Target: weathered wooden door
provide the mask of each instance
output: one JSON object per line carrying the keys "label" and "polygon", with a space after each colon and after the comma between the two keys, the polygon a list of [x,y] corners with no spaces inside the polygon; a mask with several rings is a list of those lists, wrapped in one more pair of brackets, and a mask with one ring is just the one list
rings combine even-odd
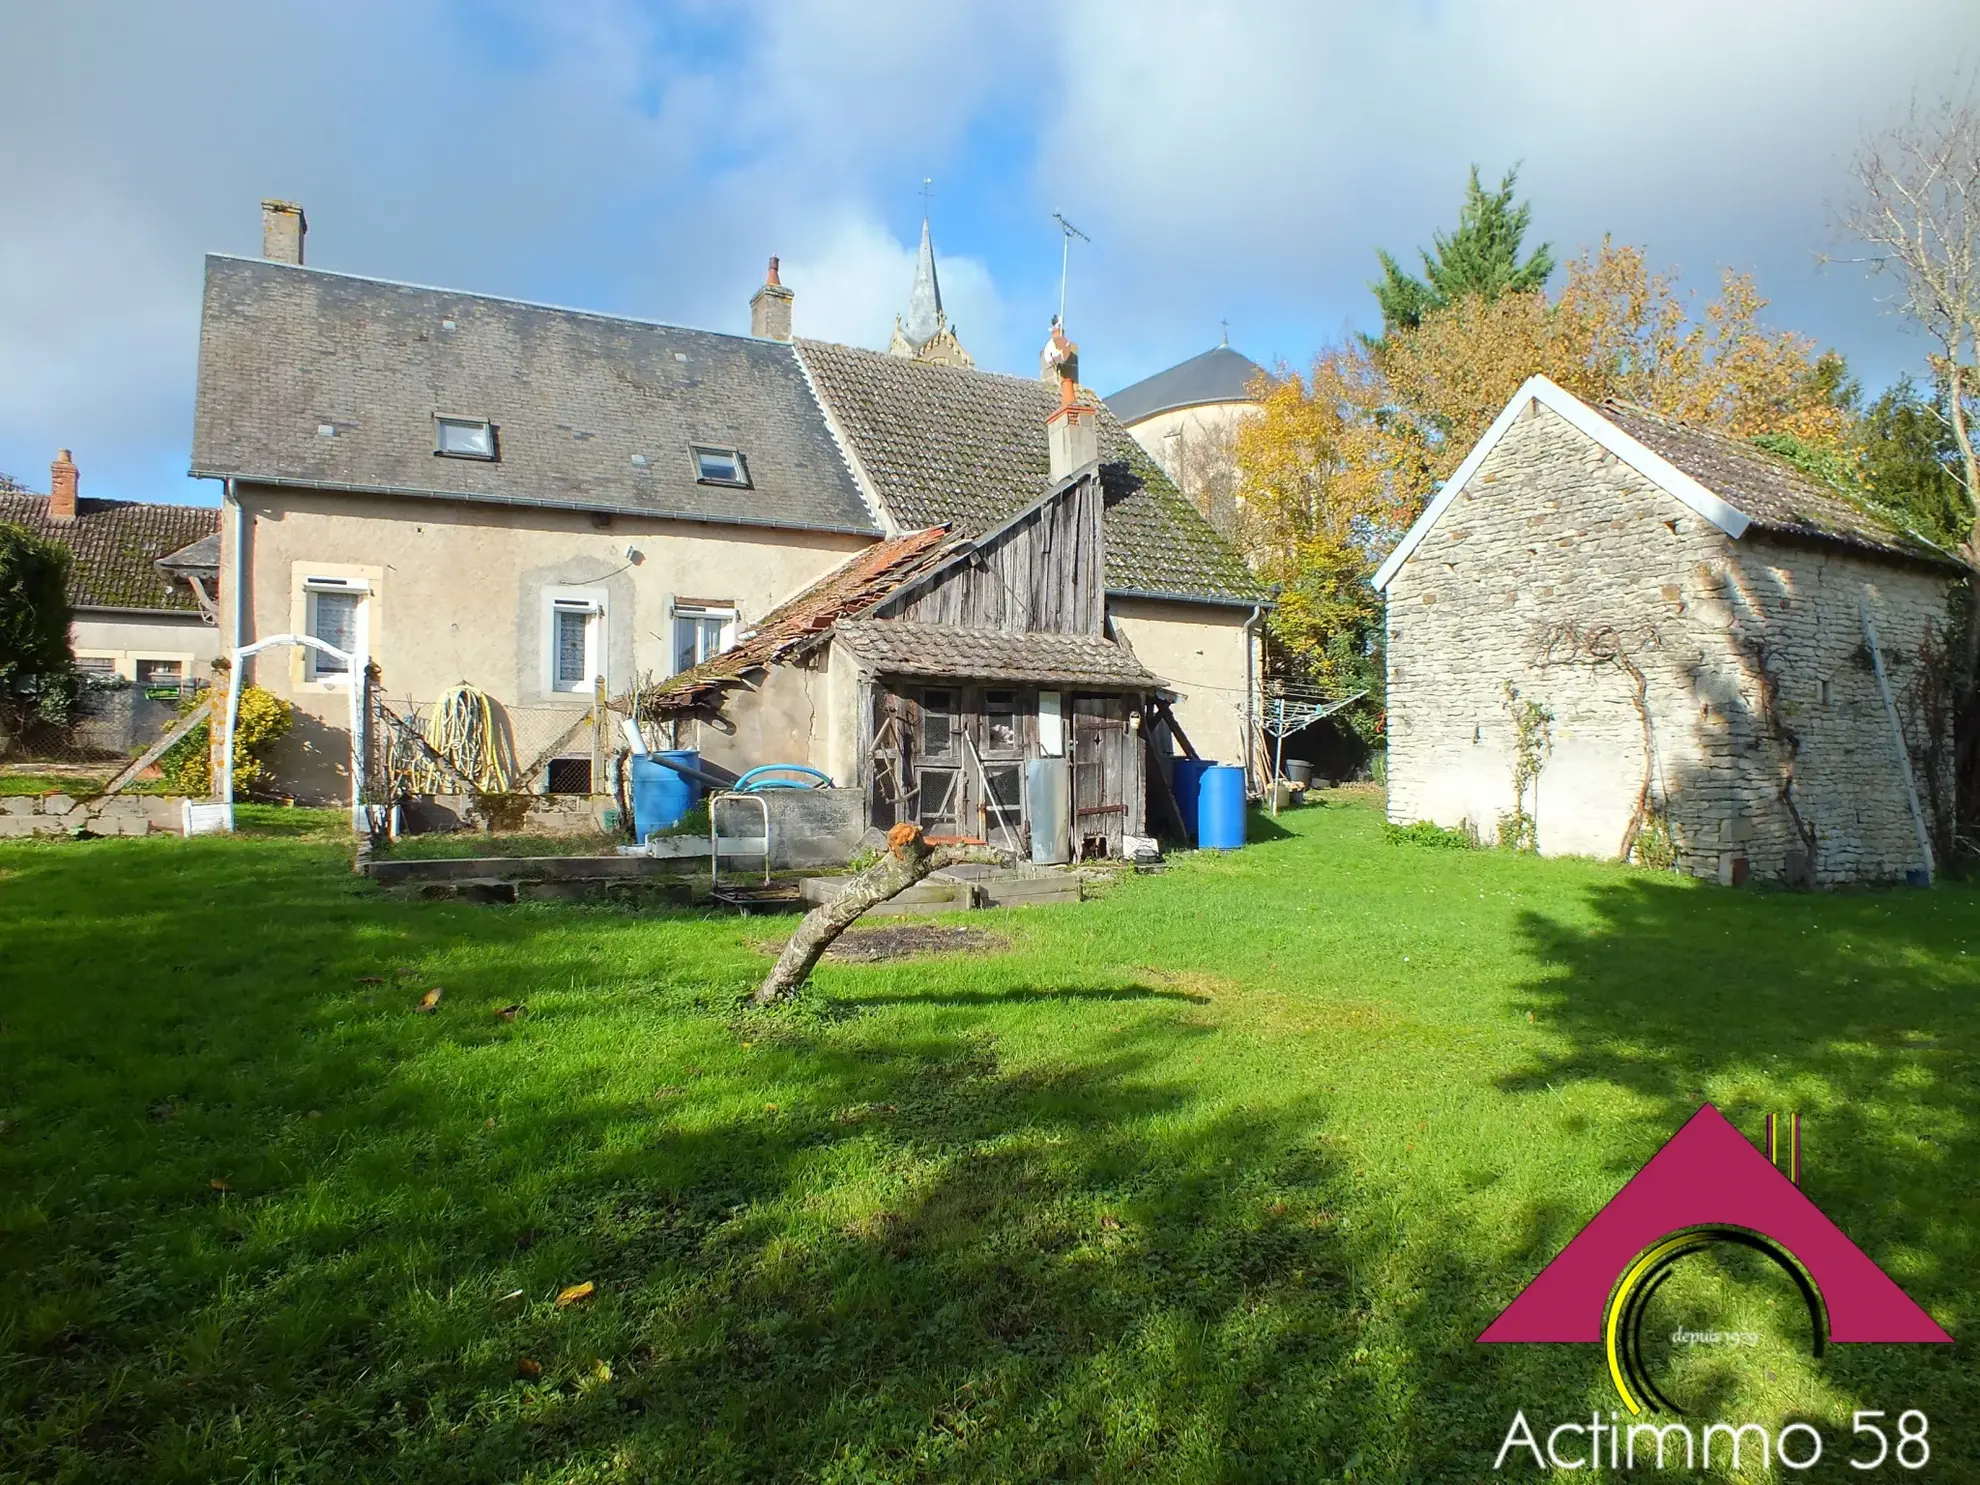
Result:
{"label": "weathered wooden door", "polygon": [[1072,764],[1074,817],[1072,833],[1076,855],[1119,857],[1127,824],[1126,786],[1128,781],[1127,748],[1130,740],[1124,705],[1119,697],[1078,696],[1073,699]]}

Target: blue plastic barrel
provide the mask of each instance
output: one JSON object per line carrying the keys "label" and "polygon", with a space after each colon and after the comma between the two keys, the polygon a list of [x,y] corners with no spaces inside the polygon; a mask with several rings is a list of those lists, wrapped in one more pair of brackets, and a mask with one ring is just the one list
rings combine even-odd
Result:
{"label": "blue plastic barrel", "polygon": [[700,782],[665,765],[660,759],[671,759],[698,769],[700,764],[698,750],[670,750],[647,757],[633,757],[630,761],[631,790],[636,839],[643,843],[651,833],[675,825],[695,804],[703,794]]}
{"label": "blue plastic barrel", "polygon": [[1244,846],[1246,828],[1244,770],[1234,765],[1214,765],[1202,771],[1198,805],[1198,846],[1204,849],[1235,849]]}
{"label": "blue plastic barrel", "polygon": [[1198,817],[1201,782],[1204,771],[1216,765],[1213,760],[1178,757],[1173,760],[1173,793],[1186,829],[1193,843],[1198,834]]}

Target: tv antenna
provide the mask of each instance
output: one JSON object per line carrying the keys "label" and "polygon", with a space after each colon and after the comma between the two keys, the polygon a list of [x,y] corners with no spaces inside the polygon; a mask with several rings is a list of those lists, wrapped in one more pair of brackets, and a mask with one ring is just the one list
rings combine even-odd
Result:
{"label": "tv antenna", "polygon": [[1062,231],[1062,264],[1060,308],[1058,322],[1063,328],[1065,316],[1067,272],[1069,265],[1069,250],[1071,241],[1075,236],[1091,245],[1090,237],[1064,218],[1060,212],[1056,211],[1051,215]]}

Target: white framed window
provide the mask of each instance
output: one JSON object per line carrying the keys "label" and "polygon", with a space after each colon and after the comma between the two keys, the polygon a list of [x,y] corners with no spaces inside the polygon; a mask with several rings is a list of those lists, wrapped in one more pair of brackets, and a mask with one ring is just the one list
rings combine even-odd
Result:
{"label": "white framed window", "polygon": [[489,420],[437,415],[435,452],[438,456],[492,461],[497,458],[496,432]]}
{"label": "white framed window", "polygon": [[733,604],[706,602],[676,601],[673,612],[673,672],[679,673],[693,668],[727,647],[732,641],[737,612]]}
{"label": "white framed window", "polygon": [[602,595],[584,591],[565,591],[549,595],[548,626],[548,686],[554,692],[589,693],[604,672],[603,648],[605,608]]}
{"label": "white framed window", "polygon": [[[365,647],[365,606],[369,586],[361,579],[311,575],[305,582],[305,633],[348,654],[359,654]],[[306,679],[323,682],[348,682],[350,667],[346,661],[310,647],[306,649],[304,662]]]}
{"label": "white framed window", "polygon": [[744,456],[736,449],[696,445],[691,448],[696,470],[697,481],[701,483],[738,487],[749,487],[750,481]]}

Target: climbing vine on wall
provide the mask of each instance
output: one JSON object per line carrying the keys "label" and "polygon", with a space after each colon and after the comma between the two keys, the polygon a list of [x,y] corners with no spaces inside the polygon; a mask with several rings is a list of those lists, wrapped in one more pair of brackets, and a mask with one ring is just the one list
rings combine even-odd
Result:
{"label": "climbing vine on wall", "polygon": [[[1515,810],[1498,818],[1497,837],[1500,848],[1537,852],[1537,782],[1551,747],[1552,711],[1521,694],[1510,679],[1504,683],[1505,705],[1514,729],[1514,758],[1512,774],[1515,800]],[[1533,796],[1534,809],[1528,810],[1529,793]]]}
{"label": "climbing vine on wall", "polygon": [[1557,624],[1544,633],[1538,664],[1565,664],[1617,670],[1629,681],[1631,700],[1641,726],[1644,760],[1638,792],[1617,854],[1620,859],[1660,870],[1675,866],[1676,844],[1669,821],[1667,802],[1658,786],[1656,741],[1649,704],[1647,676],[1635,655],[1661,647],[1661,636],[1652,625],[1626,632],[1610,624],[1584,626],[1570,622]]}

